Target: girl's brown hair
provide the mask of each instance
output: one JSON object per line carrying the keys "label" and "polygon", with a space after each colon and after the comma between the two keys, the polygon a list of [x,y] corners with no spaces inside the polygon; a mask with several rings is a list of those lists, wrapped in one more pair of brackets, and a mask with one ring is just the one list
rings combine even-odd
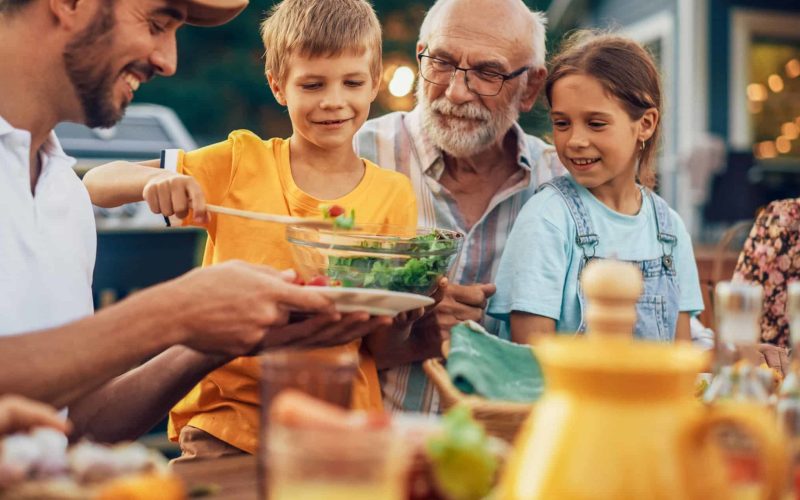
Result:
{"label": "girl's brown hair", "polygon": [[[574,74],[583,74],[596,78],[608,93],[618,99],[632,120],[639,120],[648,109],[655,108],[661,118],[662,104],[662,92],[659,74],[652,57],[647,50],[635,41],[618,35],[582,30],[568,36],[560,51],[551,61],[551,68],[545,84],[545,92],[548,104],[552,106],[552,90],[555,83],[566,76]],[[638,181],[649,188],[654,188],[656,183],[654,161],[660,134],[660,123],[655,126],[654,132],[641,152],[639,162]]]}

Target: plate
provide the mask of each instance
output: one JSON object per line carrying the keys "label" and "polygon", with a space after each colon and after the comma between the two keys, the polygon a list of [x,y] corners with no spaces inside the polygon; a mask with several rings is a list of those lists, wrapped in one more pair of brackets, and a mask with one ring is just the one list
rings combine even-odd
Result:
{"label": "plate", "polygon": [[416,294],[375,289],[368,289],[341,287],[311,287],[316,291],[331,299],[335,304],[337,311],[342,312],[367,312],[372,315],[394,316],[403,312],[430,305],[436,302],[430,297]]}

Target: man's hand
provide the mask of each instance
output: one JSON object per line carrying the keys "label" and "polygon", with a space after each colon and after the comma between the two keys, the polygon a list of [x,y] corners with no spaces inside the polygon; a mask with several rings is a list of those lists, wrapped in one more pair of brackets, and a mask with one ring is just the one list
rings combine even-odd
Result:
{"label": "man's hand", "polygon": [[[287,324],[289,310],[331,315],[335,314],[333,303],[311,287],[302,287],[290,283],[295,273],[281,273],[271,268],[237,261],[229,261],[215,266],[194,270],[179,278],[147,291],[149,301],[159,300],[169,303],[180,338],[178,342],[201,352],[239,356],[249,353],[264,343],[268,327]],[[337,329],[333,332],[326,330],[314,338],[318,343],[331,342],[333,337],[354,335],[352,331],[342,335]],[[361,332],[357,328],[355,335]]]}
{"label": "man's hand", "polygon": [[192,210],[195,223],[208,223],[208,215],[206,209],[206,202],[204,193],[198,182],[190,176],[184,175],[169,171],[163,171],[160,174],[150,179],[143,188],[142,197],[148,204],[152,212],[166,216],[176,216],[182,219]]}
{"label": "man's hand", "polygon": [[383,316],[371,316],[365,312],[358,312],[342,314],[334,312],[320,314],[304,320],[279,327],[272,328],[264,338],[261,344],[261,349],[266,349],[285,346],[313,348],[311,347],[325,347],[344,344],[392,324],[392,318]]}
{"label": "man's hand", "polygon": [[51,427],[66,434],[70,429],[70,424],[59,416],[57,411],[49,405],[14,395],[0,396],[0,436],[16,432],[29,430],[33,428],[42,426]]}

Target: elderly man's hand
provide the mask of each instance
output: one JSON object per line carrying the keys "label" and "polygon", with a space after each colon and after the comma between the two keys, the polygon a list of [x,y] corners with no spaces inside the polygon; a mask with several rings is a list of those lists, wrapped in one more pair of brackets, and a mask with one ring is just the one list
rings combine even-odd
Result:
{"label": "elderly man's hand", "polygon": [[0,396],[0,435],[29,430],[36,427],[51,427],[67,434],[71,425],[61,417],[55,409],[45,404],[14,395]]}
{"label": "elderly man's hand", "polygon": [[[281,273],[269,267],[244,263],[239,261],[229,261],[224,263],[192,271],[164,285],[146,291],[140,294],[150,301],[160,301],[171,305],[168,309],[179,337],[178,342],[201,352],[234,356],[247,354],[263,344],[268,327],[287,324],[290,310],[319,314],[335,314],[334,307],[330,300],[311,287],[304,287],[292,284],[293,272]],[[315,339],[320,343],[330,342],[332,337],[342,337],[337,330],[324,332]]]}
{"label": "elderly man's hand", "polygon": [[431,327],[431,317],[435,322],[435,326],[443,340],[447,340],[451,328],[460,322],[469,320],[476,321],[481,321],[489,299],[496,291],[496,286],[492,284],[459,285],[450,282],[446,279],[441,279],[435,298],[439,299],[437,303],[430,311],[426,318],[425,325],[427,329]]}

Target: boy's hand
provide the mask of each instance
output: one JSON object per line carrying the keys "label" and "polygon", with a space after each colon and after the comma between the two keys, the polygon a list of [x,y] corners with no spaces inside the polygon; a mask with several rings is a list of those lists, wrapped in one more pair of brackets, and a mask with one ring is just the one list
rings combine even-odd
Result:
{"label": "boy's hand", "polygon": [[194,222],[199,224],[208,223],[208,217],[205,196],[198,182],[190,176],[168,171],[164,171],[147,182],[143,189],[142,195],[153,213],[160,214],[168,217],[173,215],[182,219],[186,217],[191,209],[193,213]]}

